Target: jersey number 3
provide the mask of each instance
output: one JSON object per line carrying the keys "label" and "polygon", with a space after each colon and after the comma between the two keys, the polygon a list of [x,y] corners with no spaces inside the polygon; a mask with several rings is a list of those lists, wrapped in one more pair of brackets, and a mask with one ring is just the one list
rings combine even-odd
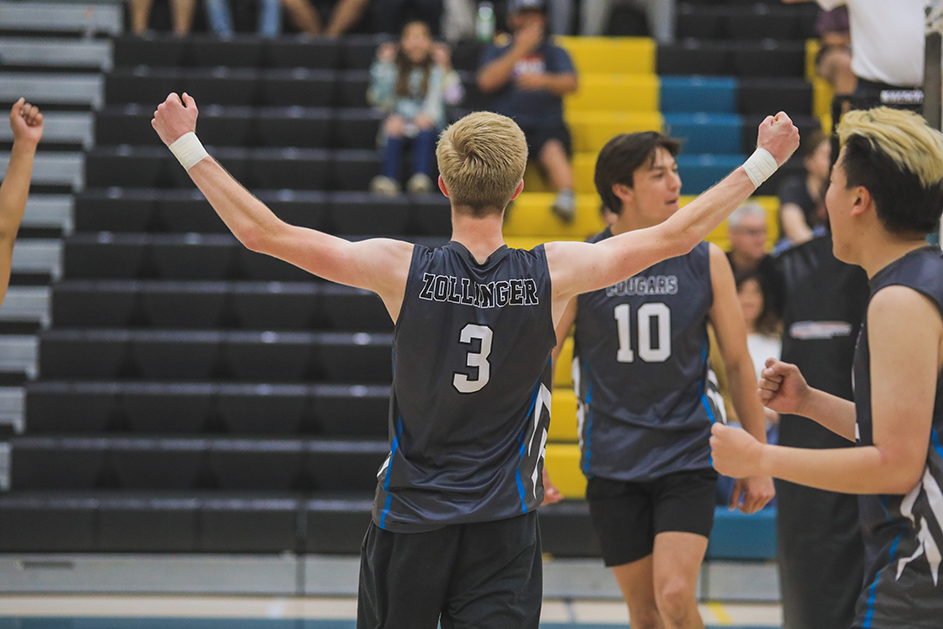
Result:
{"label": "jersey number 3", "polygon": [[[645,363],[665,362],[671,355],[671,311],[665,303],[645,303],[637,310],[638,355]],[[632,348],[631,333],[630,304],[620,304],[614,308],[614,317],[617,323],[619,347],[617,353],[617,361],[621,363],[634,363],[635,353]],[[657,327],[658,335],[656,348],[652,347],[651,325],[653,319],[657,320]]]}
{"label": "jersey number 3", "polygon": [[470,368],[477,369],[477,376],[474,380],[466,374],[457,372],[453,374],[453,386],[461,393],[474,393],[482,389],[488,382],[490,378],[490,365],[488,358],[492,349],[493,331],[487,326],[468,323],[462,330],[459,339],[461,344],[471,344],[473,340],[480,340],[480,346],[478,352],[468,351],[466,358],[466,365]]}

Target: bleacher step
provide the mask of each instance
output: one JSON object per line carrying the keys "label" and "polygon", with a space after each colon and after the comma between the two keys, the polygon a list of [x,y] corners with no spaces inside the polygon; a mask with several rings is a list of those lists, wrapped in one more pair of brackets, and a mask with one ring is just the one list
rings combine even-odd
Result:
{"label": "bleacher step", "polygon": [[8,38],[0,37],[0,57],[5,65],[64,67],[96,69],[106,71],[112,69],[112,44],[110,40],[67,40],[52,38]]}
{"label": "bleacher step", "polygon": [[0,102],[9,103],[15,102],[21,96],[38,103],[46,104],[83,106],[97,109],[102,106],[104,95],[104,81],[102,76],[98,75],[35,73],[9,73],[0,73]]}

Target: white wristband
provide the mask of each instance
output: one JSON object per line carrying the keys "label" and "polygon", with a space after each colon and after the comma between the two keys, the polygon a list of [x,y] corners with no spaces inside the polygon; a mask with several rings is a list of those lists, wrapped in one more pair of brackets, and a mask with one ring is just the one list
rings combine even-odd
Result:
{"label": "white wristband", "polygon": [[187,132],[171,144],[168,147],[184,168],[188,171],[196,164],[209,155],[199,140],[194,132]]}
{"label": "white wristband", "polygon": [[770,152],[763,148],[757,148],[755,152],[749,157],[743,165],[744,170],[754,185],[757,188],[764,182],[778,169],[778,165],[775,159]]}

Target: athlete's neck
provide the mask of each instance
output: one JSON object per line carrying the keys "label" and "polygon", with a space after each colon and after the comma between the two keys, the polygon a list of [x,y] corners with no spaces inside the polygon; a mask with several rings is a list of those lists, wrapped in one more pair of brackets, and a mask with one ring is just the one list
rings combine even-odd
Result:
{"label": "athlete's neck", "polygon": [[890,264],[911,252],[924,247],[928,245],[924,237],[915,235],[911,236],[899,236],[889,235],[876,238],[866,246],[862,240],[856,262],[864,269],[869,279]]}
{"label": "athlete's neck", "polygon": [[504,214],[494,214],[479,218],[459,213],[452,210],[452,240],[461,244],[470,252],[477,262],[483,263],[498,249],[505,244],[502,230]]}

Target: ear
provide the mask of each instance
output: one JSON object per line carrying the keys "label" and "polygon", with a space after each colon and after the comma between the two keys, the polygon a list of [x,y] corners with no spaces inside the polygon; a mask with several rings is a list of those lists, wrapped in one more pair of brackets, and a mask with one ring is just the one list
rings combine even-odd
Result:
{"label": "ear", "polygon": [[618,183],[612,186],[612,192],[618,199],[624,203],[634,203],[634,189],[624,184]]}
{"label": "ear", "polygon": [[450,198],[449,192],[442,176],[439,174],[438,181],[438,186],[440,190],[446,198]]}
{"label": "ear", "polygon": [[861,216],[867,212],[873,205],[873,198],[868,189],[863,186],[857,186],[854,191],[855,197],[850,213],[851,216]]}
{"label": "ear", "polygon": [[511,198],[511,201],[515,200],[521,193],[523,191],[524,187],[524,183],[523,178],[518,185],[514,193]]}

